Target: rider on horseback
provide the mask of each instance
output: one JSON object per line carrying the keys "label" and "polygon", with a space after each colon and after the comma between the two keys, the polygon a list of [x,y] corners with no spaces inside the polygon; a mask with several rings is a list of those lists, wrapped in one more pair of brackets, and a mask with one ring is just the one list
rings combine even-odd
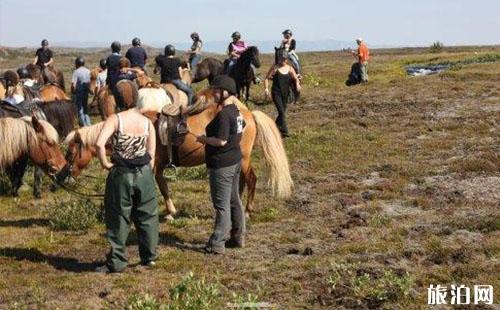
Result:
{"label": "rider on horseback", "polygon": [[34,58],[33,64],[39,66],[42,71],[53,63],[54,59],[53,58],[53,52],[48,48],[49,44],[48,40],[44,39],[41,43],[42,47],[37,50],[36,53],[35,60]]}
{"label": "rider on horseback", "polygon": [[136,37],[132,41],[132,47],[128,49],[128,50],[125,56],[131,63],[131,67],[138,67],[145,71],[146,62],[147,58],[147,54],[145,50],[141,45],[141,43],[140,39]]}
{"label": "rider on horseback", "polygon": [[24,66],[19,68],[18,67],[17,73],[19,76],[20,80],[23,85],[31,88],[39,86],[38,85],[38,81],[32,78],[30,74],[28,69]]}
{"label": "rider on horseback", "polygon": [[104,87],[106,85],[107,73],[107,66],[106,59],[104,58],[102,59],[101,59],[99,64],[100,66],[101,71],[99,72],[97,77],[96,84],[97,89],[96,93],[98,93],[100,89]]}
{"label": "rider on horseback", "polygon": [[[229,75],[232,69],[237,62],[243,52],[245,52],[248,48],[248,44],[241,39],[241,34],[236,31],[231,36],[233,41],[228,45],[228,49],[227,53],[229,57],[226,61],[226,67],[225,74]],[[260,83],[260,79],[257,76],[255,65],[251,64],[251,68],[253,72],[254,76],[254,83],[256,84]]]}
{"label": "rider on horseback", "polygon": [[190,56],[189,55],[189,60],[193,77],[195,76],[197,65],[201,60],[202,56],[201,55],[202,46],[203,44],[197,32],[193,32],[191,35],[191,39],[193,40],[193,44],[188,52]]}
{"label": "rider on horseback", "polygon": [[282,40],[280,48],[284,49],[288,54],[288,59],[291,61],[294,68],[300,79],[300,67],[299,58],[295,51],[296,47],[296,40],[292,38],[292,32],[290,29],[286,29],[286,30],[282,32],[284,39]]}
{"label": "rider on horseback", "polygon": [[164,51],[164,55],[160,55],[156,57],[156,66],[153,73],[157,74],[160,69],[161,76],[161,84],[170,83],[176,86],[176,88],[186,93],[188,97],[188,103],[189,105],[193,104],[193,99],[194,95],[193,91],[190,86],[183,82],[181,79],[183,68],[182,69],[180,58],[174,57],[175,53],[175,47],[169,44],[165,47]]}

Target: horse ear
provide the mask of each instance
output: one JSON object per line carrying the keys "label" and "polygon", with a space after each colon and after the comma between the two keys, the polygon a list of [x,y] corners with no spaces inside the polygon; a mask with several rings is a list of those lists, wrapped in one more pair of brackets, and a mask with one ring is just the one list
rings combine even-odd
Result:
{"label": "horse ear", "polygon": [[43,127],[40,122],[37,118],[37,117],[33,115],[32,118],[32,122],[33,128],[34,128],[36,132],[43,132]]}

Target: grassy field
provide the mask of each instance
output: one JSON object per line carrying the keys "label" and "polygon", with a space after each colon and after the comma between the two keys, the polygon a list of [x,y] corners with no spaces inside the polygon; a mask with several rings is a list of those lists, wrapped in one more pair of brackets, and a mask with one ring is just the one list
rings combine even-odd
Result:
{"label": "grassy field", "polygon": [[[225,308],[229,303],[266,302],[279,309],[306,308],[374,308],[427,309],[427,288],[432,284],[494,285],[494,301],[500,301],[499,261],[500,212],[500,76],[499,47],[452,48],[439,54],[429,54],[426,49],[373,50],[369,84],[348,88],[344,85],[353,58],[346,54],[326,52],[301,54],[305,72],[303,97],[300,103],[289,107],[288,118],[291,135],[286,144],[295,186],[293,197],[286,201],[274,200],[262,177],[261,153],[256,151],[254,163],[259,177],[256,211],[248,222],[247,248],[227,251],[224,256],[206,256],[197,249],[210,235],[213,223],[206,173],[204,167],[181,170],[173,184],[174,202],[181,212],[173,222],[162,221],[158,266],[150,271],[139,267],[135,233],[131,233],[129,250],[131,266],[124,274],[104,275],[91,272],[104,258],[108,247],[103,235],[105,227],[98,221],[100,201],[87,202],[61,191],[51,193],[46,182],[42,200],[34,200],[31,194],[31,175],[27,177],[20,198],[0,197],[0,308],[81,308],[178,309]],[[453,63],[452,69],[439,75],[415,78],[405,76],[404,65],[416,63]],[[99,179],[80,179],[86,190],[102,192],[105,175],[95,160],[87,173]],[[28,61],[28,51],[11,51],[0,58],[0,68],[7,69]],[[254,101],[249,106],[276,116],[274,105],[264,100],[262,85],[252,89]],[[74,56],[80,51],[58,51],[57,62],[69,78]],[[86,57],[93,68],[106,51],[95,51]],[[262,73],[267,70],[272,57],[264,55]]]}

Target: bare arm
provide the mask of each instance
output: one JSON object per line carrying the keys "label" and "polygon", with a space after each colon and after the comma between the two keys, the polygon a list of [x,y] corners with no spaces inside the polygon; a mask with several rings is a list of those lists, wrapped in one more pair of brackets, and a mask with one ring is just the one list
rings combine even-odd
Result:
{"label": "bare arm", "polygon": [[33,63],[33,64],[37,65],[36,64],[38,61],[38,56],[35,56]]}
{"label": "bare arm", "polygon": [[49,62],[48,62],[43,65],[47,66],[51,65],[53,63],[54,59],[52,58],[50,58]]}
{"label": "bare arm", "polygon": [[268,95],[269,91],[269,80],[272,79],[272,78],[275,73],[276,68],[273,64],[269,70],[264,81],[265,91],[266,95]]}
{"label": "bare arm", "polygon": [[149,124],[149,133],[147,145],[147,150],[151,157],[151,166],[154,170],[155,161],[156,143],[156,133],[154,127],[154,126],[150,120],[148,120]]}
{"label": "bare arm", "polygon": [[222,147],[226,145],[227,144],[227,140],[223,140],[213,137],[207,137],[204,135],[200,135],[202,136],[197,136],[197,141],[203,144],[207,144],[216,147]]}
{"label": "bare arm", "polygon": [[106,169],[112,169],[113,165],[106,156],[106,149],[105,145],[113,133],[117,130],[118,122],[117,116],[113,115],[106,120],[101,132],[98,137],[96,144],[97,151],[97,155],[102,167]]}
{"label": "bare arm", "polygon": [[289,66],[290,74],[296,85],[296,88],[299,92],[301,89],[300,81],[297,74],[295,70],[292,66]]}

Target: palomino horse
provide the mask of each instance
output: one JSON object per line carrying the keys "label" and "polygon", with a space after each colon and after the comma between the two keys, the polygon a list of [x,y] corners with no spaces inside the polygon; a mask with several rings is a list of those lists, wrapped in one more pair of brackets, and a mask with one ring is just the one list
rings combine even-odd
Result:
{"label": "palomino horse", "polygon": [[237,88],[238,98],[240,98],[240,94],[243,89],[245,92],[245,101],[248,101],[250,96],[250,88],[251,84],[255,77],[252,70],[251,65],[255,66],[256,68],[260,68],[259,49],[255,46],[250,46],[247,50],[242,53],[233,67],[229,75],[235,80]]}
{"label": "palomino horse", "polygon": [[[76,118],[76,113],[74,104],[70,101],[55,101],[46,103],[40,102],[36,102],[30,103],[40,110],[42,115],[54,128],[60,137],[65,137],[72,129],[73,131]],[[10,105],[8,104],[0,104],[0,118],[8,117],[17,118],[23,117],[23,115],[30,115],[31,113]],[[39,167],[35,167],[34,174],[34,179],[33,192],[34,196],[38,198],[41,197],[41,189],[43,172]],[[20,164],[14,164],[16,167],[15,172],[19,175],[21,180],[26,168],[26,164],[21,159]],[[40,114],[39,112],[34,115]]]}
{"label": "palomino horse", "polygon": [[192,81],[193,83],[197,83],[207,79],[210,85],[212,81],[216,76],[223,74],[224,69],[224,65],[221,61],[213,57],[209,57],[202,60],[197,66],[196,70],[195,75]]}
{"label": "palomino horse", "polygon": [[[282,198],[290,196],[293,183],[290,175],[288,161],[279,130],[272,119],[262,112],[258,111],[252,112],[238,101],[236,103],[246,123],[240,144],[243,156],[242,163],[242,170],[240,180],[240,194],[242,194],[246,184],[247,186],[247,196],[246,211],[250,213],[253,209],[257,178],[251,164],[251,153],[255,144],[261,145],[263,152],[269,183],[275,195]],[[188,116],[187,122],[190,133],[183,137],[182,142],[178,147],[174,162],[178,167],[191,167],[201,165],[205,163],[204,145],[197,142],[195,136],[204,133],[206,125],[218,114],[218,107],[213,101],[213,90],[205,90],[198,93],[198,100],[206,103],[206,108],[200,113]],[[68,162],[67,170],[61,175],[71,175],[76,178],[95,155],[95,144],[103,124],[103,122],[95,125],[79,129],[69,134],[64,142],[68,145],[68,152],[66,158]],[[169,162],[167,147],[162,145],[159,138],[157,138],[155,177],[166,204],[167,216],[170,220],[176,212],[169,190],[167,180],[163,175],[163,171]],[[148,109],[144,106],[143,113]]]}
{"label": "palomino horse", "polygon": [[66,161],[58,143],[59,139],[56,130],[47,122],[39,120],[35,117],[24,117],[19,119],[11,118],[4,118],[0,119],[0,140],[2,143],[0,146],[0,170],[6,171],[12,183],[12,194],[18,196],[18,190],[21,185],[22,175],[20,172],[24,172],[28,157],[37,166],[52,178],[57,179],[59,173],[66,165]]}

